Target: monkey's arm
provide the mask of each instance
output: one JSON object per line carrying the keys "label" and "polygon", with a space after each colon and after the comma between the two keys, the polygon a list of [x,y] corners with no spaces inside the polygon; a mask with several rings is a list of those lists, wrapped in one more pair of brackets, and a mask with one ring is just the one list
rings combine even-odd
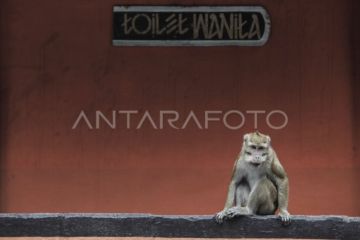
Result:
{"label": "monkey's arm", "polygon": [[239,164],[240,158],[238,158],[235,162],[233,169],[231,180],[229,185],[228,190],[227,196],[225,204],[224,209],[218,213],[217,213],[215,217],[217,222],[221,223],[226,216],[226,213],[228,209],[234,206],[236,189],[237,185],[241,180],[243,176],[242,173],[242,171],[239,171],[238,162]]}
{"label": "monkey's arm", "polygon": [[274,176],[274,181],[277,186],[278,194],[278,202],[279,214],[282,220],[286,224],[290,222],[290,215],[287,209],[288,207],[289,182],[288,179],[287,175],[284,169],[276,155],[275,151],[273,154],[273,159],[271,167],[272,172]]}
{"label": "monkey's arm", "polygon": [[239,158],[235,161],[233,169],[231,180],[228,188],[228,192],[224,208],[224,210],[226,210],[234,206],[235,200],[235,196],[236,188],[243,176],[242,172],[239,168],[238,163],[239,165],[240,158]]}

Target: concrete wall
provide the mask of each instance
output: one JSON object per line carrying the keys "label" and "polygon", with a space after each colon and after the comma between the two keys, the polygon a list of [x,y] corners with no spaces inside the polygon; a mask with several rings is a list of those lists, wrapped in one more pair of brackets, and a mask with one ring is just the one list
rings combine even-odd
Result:
{"label": "concrete wall", "polygon": [[[249,115],[243,129],[232,131],[218,124],[212,124],[208,130],[200,130],[194,124],[181,131],[167,127],[159,132],[149,124],[140,129],[126,129],[124,123],[115,130],[105,127],[100,130],[90,130],[84,123],[75,130],[71,129],[81,109],[91,116],[98,110],[111,115],[112,110],[138,109],[143,114],[147,109],[155,114],[162,110],[174,109],[186,117],[190,110],[200,114],[207,110],[266,110],[281,109],[287,113],[289,120],[287,127],[281,130],[273,130],[265,124],[264,117],[259,122],[259,130],[271,135],[273,144],[290,178],[290,211],[295,214],[337,214],[360,215],[360,190],[358,185],[360,174],[358,151],[359,143],[359,72],[356,67],[359,63],[358,30],[358,5],[353,1],[327,0],[215,1],[88,1],[2,0],[0,10],[1,117],[0,210],[4,212],[144,212],[167,214],[210,214],[222,209],[234,159],[241,148],[242,134],[253,130],[253,118]],[[270,12],[272,32],[268,43],[262,47],[215,47],[207,48],[185,47],[115,47],[111,46],[112,8],[113,4],[262,5]]]}

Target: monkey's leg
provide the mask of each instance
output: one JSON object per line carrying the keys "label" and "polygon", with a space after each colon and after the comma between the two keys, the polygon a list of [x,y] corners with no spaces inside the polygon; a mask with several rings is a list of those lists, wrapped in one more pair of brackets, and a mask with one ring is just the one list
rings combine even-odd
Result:
{"label": "monkey's leg", "polygon": [[235,206],[245,207],[247,204],[250,192],[250,188],[247,183],[243,183],[239,184],[236,190],[236,195],[235,193],[236,199]]}
{"label": "monkey's leg", "polygon": [[225,218],[229,219],[235,217],[233,216],[242,215],[247,215],[248,213],[247,208],[246,208],[249,197],[250,192],[250,188],[248,184],[246,183],[242,183],[238,185],[236,189],[236,195],[235,193],[236,199],[235,206],[227,210],[225,214]]}
{"label": "monkey's leg", "polygon": [[266,178],[264,178],[258,182],[249,196],[248,205],[247,207],[250,213],[250,214],[269,215],[274,214],[277,208],[277,191],[274,185],[271,181]]}

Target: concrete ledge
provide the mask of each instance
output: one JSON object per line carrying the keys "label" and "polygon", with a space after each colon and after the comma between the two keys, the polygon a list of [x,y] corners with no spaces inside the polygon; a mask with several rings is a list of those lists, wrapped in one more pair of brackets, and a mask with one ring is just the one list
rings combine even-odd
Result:
{"label": "concrete ledge", "polygon": [[332,216],[293,216],[291,225],[286,227],[281,225],[279,218],[275,216],[246,216],[237,218],[219,225],[214,221],[213,216],[169,216],[138,214],[97,214],[88,213],[84,214],[0,214],[0,237],[18,237],[25,236],[30,237],[41,236],[45,237],[58,236],[71,237],[69,236],[116,237],[182,237],[205,238],[260,238],[264,237],[271,238],[312,238],[335,239],[360,239],[360,217]]}

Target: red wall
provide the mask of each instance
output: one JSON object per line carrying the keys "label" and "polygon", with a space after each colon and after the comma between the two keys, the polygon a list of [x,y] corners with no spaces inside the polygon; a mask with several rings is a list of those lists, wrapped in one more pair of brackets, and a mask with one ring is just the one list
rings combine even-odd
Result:
{"label": "red wall", "polygon": [[[360,190],[358,184],[360,177],[359,159],[357,155],[359,131],[359,72],[355,69],[359,61],[358,46],[359,36],[356,32],[356,1],[325,0],[269,1],[209,1],[86,1],[4,0],[0,2],[1,130],[0,210],[4,212],[146,212],[166,214],[211,214],[222,209],[234,159],[241,148],[242,134],[253,130],[253,117],[247,116],[245,127],[236,131],[229,130],[219,124],[210,125],[209,130],[199,130],[194,125],[183,130],[155,130],[148,124],[141,129],[125,129],[124,125],[116,129],[89,130],[84,124],[75,130],[70,129],[82,109],[91,116],[97,110],[110,114],[112,110],[136,109],[142,112],[148,110],[155,114],[162,110],[174,109],[184,116],[191,110],[200,115],[206,110],[271,110],[280,109],[287,113],[289,120],[287,127],[281,130],[273,130],[266,126],[263,118],[259,121],[260,131],[271,135],[273,144],[290,178],[290,211],[294,214],[337,214],[360,215]],[[262,5],[270,12],[272,33],[267,44],[262,47],[117,47],[111,46],[112,8],[113,4]]]}

